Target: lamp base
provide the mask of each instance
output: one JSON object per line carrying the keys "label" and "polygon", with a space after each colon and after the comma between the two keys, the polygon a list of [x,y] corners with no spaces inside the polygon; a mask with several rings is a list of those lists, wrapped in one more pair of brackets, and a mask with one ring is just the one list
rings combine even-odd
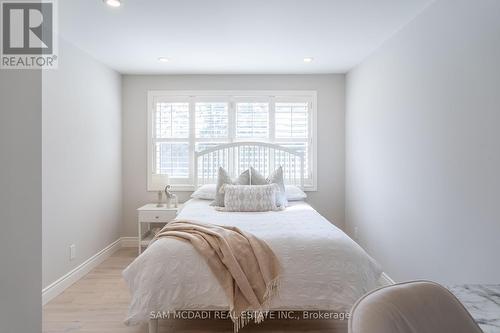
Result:
{"label": "lamp base", "polygon": [[156,207],[162,207],[165,205],[161,202],[163,201],[162,195],[163,197],[163,193],[162,191],[158,191],[158,201]]}

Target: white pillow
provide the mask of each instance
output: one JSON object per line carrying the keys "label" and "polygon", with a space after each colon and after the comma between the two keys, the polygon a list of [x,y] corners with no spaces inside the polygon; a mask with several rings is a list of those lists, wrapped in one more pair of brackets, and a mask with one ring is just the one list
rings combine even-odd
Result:
{"label": "white pillow", "polygon": [[298,187],[294,185],[286,185],[285,188],[286,197],[288,201],[301,201],[307,198],[307,194],[304,192]]}
{"label": "white pillow", "polygon": [[280,190],[277,184],[264,185],[234,185],[224,184],[220,191],[224,193],[224,207],[218,207],[219,210],[234,212],[259,212],[274,211],[278,210],[276,203],[276,193]]}
{"label": "white pillow", "polygon": [[191,196],[191,198],[201,199],[206,200],[214,200],[216,195],[216,184],[205,184],[198,188]]}

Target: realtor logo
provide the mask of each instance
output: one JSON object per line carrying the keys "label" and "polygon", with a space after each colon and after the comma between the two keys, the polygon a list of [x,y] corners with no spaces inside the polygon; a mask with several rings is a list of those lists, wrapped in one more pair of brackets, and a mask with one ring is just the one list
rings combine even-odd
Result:
{"label": "realtor logo", "polygon": [[42,1],[5,1],[1,2],[2,33],[1,52],[1,68],[6,69],[22,69],[57,68],[57,57],[56,52],[57,48],[55,11],[56,5],[55,0],[44,0]]}

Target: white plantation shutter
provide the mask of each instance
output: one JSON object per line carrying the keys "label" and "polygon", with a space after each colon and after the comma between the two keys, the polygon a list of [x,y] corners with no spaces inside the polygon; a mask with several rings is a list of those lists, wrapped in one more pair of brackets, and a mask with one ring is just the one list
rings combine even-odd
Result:
{"label": "white plantation shutter", "polygon": [[276,134],[277,138],[308,138],[308,103],[294,103],[276,103],[275,108]]}
{"label": "white plantation shutter", "polygon": [[[175,92],[150,92],[147,97],[150,107],[148,132],[152,141],[148,150],[148,188],[152,188],[153,174],[168,174],[172,184],[186,186],[193,184],[194,168],[194,152],[208,149],[224,143],[236,141],[261,141],[278,144],[304,154],[304,179],[306,187],[315,188],[315,135],[313,125],[314,116],[312,107],[315,96],[315,92],[282,92],[278,95],[263,91],[247,94],[243,91],[230,94],[223,92],[195,92],[176,95]],[[241,148],[238,164],[243,167],[253,162],[254,153]],[[264,165],[283,165],[287,162],[280,160],[281,156],[269,156],[258,162]],[[300,169],[296,168],[296,175],[289,175],[294,170],[283,170],[287,178],[300,178]],[[206,175],[211,170],[204,170]]]}
{"label": "white plantation shutter", "polygon": [[157,102],[156,107],[155,118],[154,122],[155,126],[155,138],[189,138],[189,103],[173,103]]}
{"label": "white plantation shutter", "polygon": [[195,111],[196,127],[196,138],[228,138],[228,103],[222,103],[212,102],[210,103],[196,103]]}
{"label": "white plantation shutter", "polygon": [[172,178],[188,178],[189,174],[189,143],[179,143],[161,142],[155,144],[156,162],[156,174],[168,174]]}
{"label": "white plantation shutter", "polygon": [[189,103],[185,102],[178,103],[156,102],[153,117],[154,132],[153,143],[154,158],[153,173],[158,174],[167,174],[173,178],[187,178],[189,175]]}
{"label": "white plantation shutter", "polygon": [[[229,102],[197,102],[195,105],[195,142],[195,151],[202,151],[214,147],[223,143],[227,142],[229,135]],[[207,163],[204,170],[199,169],[198,172],[208,174],[215,172],[214,170],[208,170],[209,164]],[[203,166],[199,165],[200,169]]]}
{"label": "white plantation shutter", "polygon": [[269,103],[236,103],[236,138],[269,138]]}
{"label": "white plantation shutter", "polygon": [[[306,182],[310,182],[310,172],[311,168],[310,159],[310,151],[309,146],[311,141],[310,134],[309,123],[310,115],[308,102],[279,102],[275,104],[275,127],[276,143],[299,152],[303,153],[304,159],[304,172]],[[284,170],[285,176],[291,176],[290,174],[291,170]],[[282,161],[274,162],[280,164],[285,163]]]}

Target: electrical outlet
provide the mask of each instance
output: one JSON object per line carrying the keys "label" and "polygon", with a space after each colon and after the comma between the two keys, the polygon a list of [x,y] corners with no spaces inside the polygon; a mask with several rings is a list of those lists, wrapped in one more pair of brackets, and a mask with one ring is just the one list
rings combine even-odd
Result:
{"label": "electrical outlet", "polygon": [[76,257],[76,246],[77,245],[73,244],[71,245],[70,246],[70,260],[74,260]]}

